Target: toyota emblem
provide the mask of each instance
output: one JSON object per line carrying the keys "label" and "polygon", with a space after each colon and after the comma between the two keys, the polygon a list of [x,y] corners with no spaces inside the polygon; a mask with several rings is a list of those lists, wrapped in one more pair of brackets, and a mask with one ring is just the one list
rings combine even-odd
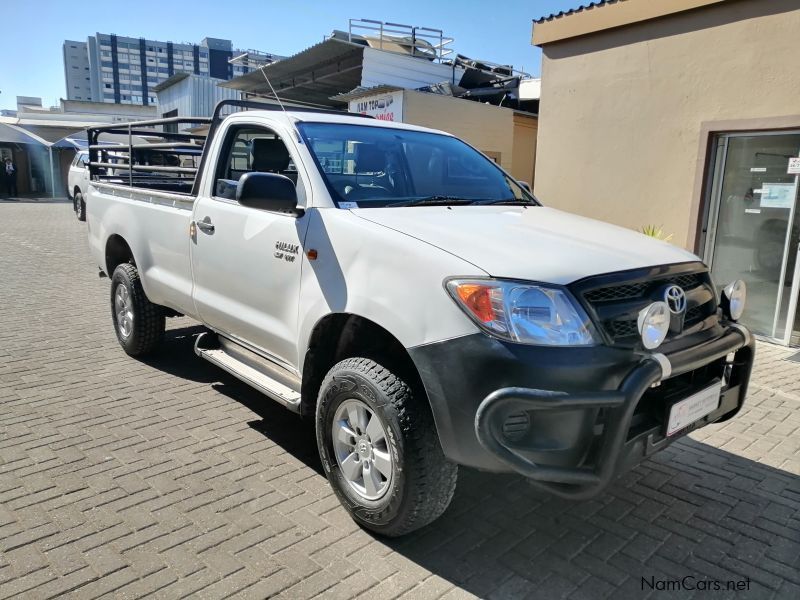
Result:
{"label": "toyota emblem", "polygon": [[669,285],[664,292],[664,300],[668,306],[670,312],[677,315],[682,314],[686,308],[686,296],[684,290],[680,287],[676,285]]}

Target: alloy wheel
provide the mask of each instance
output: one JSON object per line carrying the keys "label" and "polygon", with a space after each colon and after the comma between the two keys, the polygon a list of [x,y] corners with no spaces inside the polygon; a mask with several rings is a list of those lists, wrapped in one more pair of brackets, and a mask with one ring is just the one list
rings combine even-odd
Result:
{"label": "alloy wheel", "polygon": [[391,486],[394,470],[394,462],[389,449],[386,430],[378,415],[362,401],[355,399],[347,399],[338,407],[332,425],[332,436],[335,455],[343,476],[350,486],[358,495],[367,500],[376,500],[382,497]]}

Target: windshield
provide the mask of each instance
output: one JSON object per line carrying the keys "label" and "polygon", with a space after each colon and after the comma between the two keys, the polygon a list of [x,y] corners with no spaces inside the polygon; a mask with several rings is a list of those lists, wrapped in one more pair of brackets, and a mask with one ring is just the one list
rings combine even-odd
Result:
{"label": "windshield", "polygon": [[330,123],[307,123],[299,123],[300,130],[324,178],[333,199],[342,208],[396,206],[430,204],[475,204],[510,203],[535,204],[534,197],[489,159],[462,141],[447,135],[390,128]]}

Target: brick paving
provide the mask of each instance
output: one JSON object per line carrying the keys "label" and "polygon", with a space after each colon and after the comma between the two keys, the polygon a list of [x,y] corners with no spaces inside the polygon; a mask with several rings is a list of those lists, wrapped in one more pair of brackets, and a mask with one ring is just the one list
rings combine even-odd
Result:
{"label": "brick paving", "polygon": [[760,343],[756,371],[746,410],[726,425],[705,428],[641,465],[592,502],[573,503],[551,498],[517,477],[480,474],[462,468],[454,503],[437,523],[402,540],[380,540],[356,527],[339,506],[321,471],[310,426],[192,354],[192,342],[202,328],[187,319],[171,319],[164,352],[144,363],[127,357],[118,346],[111,327],[107,279],[99,279],[88,253],[84,229],[66,204],[21,202],[0,204],[0,598],[102,597],[299,598],[593,598],[692,597],[692,592],[678,594],[642,589],[642,578],[668,580],[691,575],[696,581],[751,579],[748,592],[695,592],[695,597],[800,598],[800,364],[784,360],[792,351]]}

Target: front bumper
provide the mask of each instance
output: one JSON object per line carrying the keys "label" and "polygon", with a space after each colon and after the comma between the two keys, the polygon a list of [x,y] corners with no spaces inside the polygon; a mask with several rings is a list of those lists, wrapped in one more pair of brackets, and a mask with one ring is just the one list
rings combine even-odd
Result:
{"label": "front bumper", "polygon": [[[747,329],[731,323],[721,329],[721,335],[667,355],[642,354],[606,347],[584,348],[540,348],[503,343],[480,334],[410,350],[430,399],[444,453],[454,462],[491,471],[522,473],[538,486],[565,498],[584,499],[596,495],[618,474],[696,428],[731,418],[740,410],[745,398],[754,356],[754,341]],[[673,436],[665,437],[665,416],[670,405],[715,382],[723,383],[719,407]]]}

